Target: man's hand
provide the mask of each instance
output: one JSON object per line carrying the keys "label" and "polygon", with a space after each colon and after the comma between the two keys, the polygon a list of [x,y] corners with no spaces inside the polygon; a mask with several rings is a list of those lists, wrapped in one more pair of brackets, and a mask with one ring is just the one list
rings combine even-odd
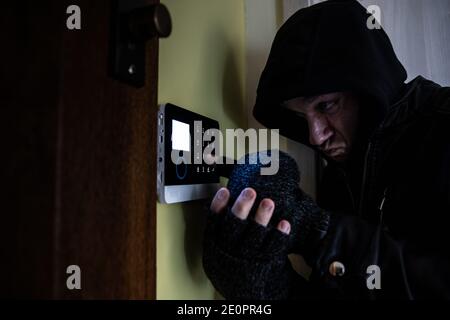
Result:
{"label": "man's hand", "polygon": [[[231,212],[238,218],[242,220],[246,220],[255,201],[256,197],[256,192],[251,188],[246,188],[241,193],[231,208]],[[268,224],[271,218],[275,207],[274,203],[271,199],[265,198],[260,203],[256,212],[255,218],[255,222],[262,226],[267,227]],[[217,214],[223,214],[228,204],[230,194],[226,188],[221,188],[216,194],[211,204],[211,211]],[[290,234],[290,226],[289,222],[285,220],[281,220],[277,226],[278,230],[286,234]]]}
{"label": "man's hand", "polygon": [[254,219],[248,218],[257,197],[255,190],[251,188],[245,188],[236,199],[235,203],[230,207],[230,193],[226,188],[222,188],[216,194],[211,204],[203,245],[203,263],[205,271],[215,288],[227,299],[288,299],[292,293],[292,288],[297,285],[299,276],[293,270],[287,257],[291,224],[285,220],[280,221],[276,227],[269,225],[275,205],[271,199],[265,198],[258,205]]}

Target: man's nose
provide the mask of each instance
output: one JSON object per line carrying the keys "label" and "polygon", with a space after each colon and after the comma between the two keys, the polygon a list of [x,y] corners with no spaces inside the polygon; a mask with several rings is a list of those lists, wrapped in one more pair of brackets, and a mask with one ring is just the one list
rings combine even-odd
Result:
{"label": "man's nose", "polygon": [[333,135],[333,131],[331,127],[329,125],[327,120],[323,117],[320,118],[312,119],[309,124],[310,129],[309,136],[309,141],[311,145],[319,146],[323,144],[325,142]]}

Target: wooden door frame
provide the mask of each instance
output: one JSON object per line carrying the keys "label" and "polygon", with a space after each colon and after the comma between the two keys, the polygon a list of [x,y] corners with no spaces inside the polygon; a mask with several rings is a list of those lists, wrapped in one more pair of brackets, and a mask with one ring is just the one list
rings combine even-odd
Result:
{"label": "wooden door frame", "polygon": [[[146,86],[136,89],[108,77],[108,39],[111,0],[93,1],[86,0],[70,1],[47,0],[5,5],[1,14],[4,25],[0,32],[13,46],[2,61],[5,72],[0,80],[6,94],[1,98],[1,113],[7,157],[3,166],[7,196],[1,235],[2,273],[5,277],[0,296],[9,298],[106,299],[156,299],[156,139],[158,39],[150,40],[147,45]],[[82,13],[82,30],[75,31],[66,29],[66,9],[71,3],[80,6]],[[73,263],[81,268],[81,290],[69,290],[66,286],[66,268]],[[149,4],[160,0],[148,0]]]}

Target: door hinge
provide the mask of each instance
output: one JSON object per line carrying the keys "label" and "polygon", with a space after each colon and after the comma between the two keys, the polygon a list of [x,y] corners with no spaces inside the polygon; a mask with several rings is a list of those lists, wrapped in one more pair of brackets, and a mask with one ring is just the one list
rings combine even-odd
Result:
{"label": "door hinge", "polygon": [[109,58],[110,72],[111,77],[120,81],[136,87],[141,87],[145,85],[146,69],[146,42],[153,38],[164,38],[170,35],[172,28],[171,19],[168,9],[162,4],[148,5],[148,0],[113,0],[111,18],[110,56]]}

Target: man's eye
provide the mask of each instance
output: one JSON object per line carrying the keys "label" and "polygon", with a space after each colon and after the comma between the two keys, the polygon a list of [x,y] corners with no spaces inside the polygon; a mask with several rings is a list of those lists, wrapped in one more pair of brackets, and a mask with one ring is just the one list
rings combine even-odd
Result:
{"label": "man's eye", "polygon": [[328,113],[334,111],[337,106],[337,101],[325,101],[327,102],[322,102],[318,104],[318,111],[324,113]]}

